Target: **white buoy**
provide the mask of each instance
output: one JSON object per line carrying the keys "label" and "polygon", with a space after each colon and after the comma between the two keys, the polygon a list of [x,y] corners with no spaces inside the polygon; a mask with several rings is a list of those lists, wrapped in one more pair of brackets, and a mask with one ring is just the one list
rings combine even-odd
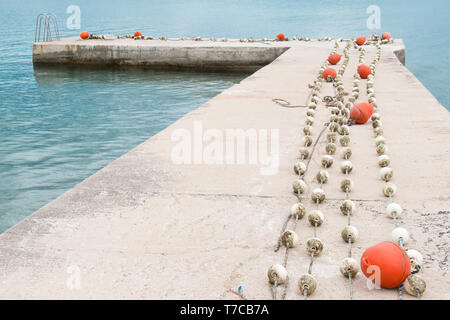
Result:
{"label": "white buoy", "polygon": [[311,137],[307,135],[306,134],[303,138],[303,144],[306,148],[307,147],[311,145],[313,141]]}
{"label": "white buoy", "polygon": [[312,192],[311,194],[311,198],[314,203],[322,203],[325,199],[325,193],[323,189],[319,188],[315,188]]}
{"label": "white buoy", "polygon": [[410,274],[404,283],[405,290],[406,290],[409,295],[416,296],[421,295],[425,292],[426,288],[426,283],[419,274]]}
{"label": "white buoy", "polygon": [[[379,136],[383,134],[383,130],[382,127],[377,127],[373,129],[374,134],[375,136]],[[377,119],[376,121],[378,121]]]}
{"label": "white buoy", "polygon": [[393,176],[393,172],[392,168],[388,167],[384,167],[380,169],[380,178],[384,181],[389,181],[391,180]]}
{"label": "white buoy", "polygon": [[301,175],[305,173],[306,171],[306,164],[302,162],[297,162],[294,166],[294,171],[297,175]]}
{"label": "white buoy", "polygon": [[317,285],[317,281],[316,280],[312,275],[308,274],[303,274],[300,278],[298,282],[298,287],[301,294],[304,295],[311,296],[309,295],[313,294],[316,289]]}
{"label": "white buoy", "polygon": [[285,283],[287,279],[288,275],[287,271],[283,265],[279,264],[275,264],[271,266],[270,266],[267,273],[270,284],[274,284],[276,279],[276,281],[277,285]]}
{"label": "white buoy", "polygon": [[323,242],[318,238],[311,238],[307,240],[306,244],[306,248],[309,254],[311,254],[314,256],[318,256],[323,250]]}
{"label": "white buoy", "polygon": [[342,230],[341,235],[343,239],[347,244],[349,240],[352,243],[354,243],[357,239],[359,236],[359,232],[356,227],[349,225]]}
{"label": "white buoy", "polygon": [[306,210],[305,206],[301,203],[295,203],[291,208],[291,213],[293,217],[299,219],[303,218],[306,212]]}
{"label": "white buoy", "polygon": [[320,183],[324,184],[328,182],[329,178],[329,173],[325,170],[321,170],[317,173],[316,178],[317,182]]}
{"label": "white buoy", "polygon": [[378,146],[377,144],[376,150],[378,155],[382,155],[386,153],[388,149],[386,145],[387,144],[379,144]]}
{"label": "white buoy", "polygon": [[297,179],[294,183],[293,185],[293,189],[294,193],[299,194],[303,194],[305,191],[307,187],[306,184],[303,180],[299,179]]}
{"label": "white buoy", "polygon": [[342,136],[339,141],[340,141],[341,146],[344,146],[345,147],[349,145],[350,141],[350,139],[348,135],[344,135],[346,136]]}
{"label": "white buoy", "polygon": [[299,157],[302,159],[307,159],[309,155],[309,150],[305,147],[301,147],[299,151]]}
{"label": "white buoy", "polygon": [[320,226],[324,221],[324,214],[319,210],[312,210],[308,215],[308,220],[312,226]]}
{"label": "white buoy", "polygon": [[346,174],[351,172],[353,167],[351,161],[350,161],[347,160],[342,162],[340,168],[341,168],[341,172]]}
{"label": "white buoy", "polygon": [[337,141],[337,137],[336,133],[332,132],[331,132],[327,134],[327,142],[330,143],[335,143]]}
{"label": "white buoy", "polygon": [[422,265],[423,263],[423,258],[422,254],[418,251],[413,249],[409,249],[406,251],[411,260],[415,260],[419,265]]}
{"label": "white buoy", "polygon": [[342,158],[346,159],[350,159],[350,158],[352,154],[352,152],[350,148],[348,147],[346,147],[342,149]]}
{"label": "white buoy", "polygon": [[310,116],[307,116],[305,121],[306,125],[313,125],[314,121],[314,118]]}
{"label": "white buoy", "polygon": [[400,238],[401,239],[403,244],[407,244],[407,243],[409,240],[409,232],[405,229],[401,227],[396,227],[392,232],[392,237],[393,241],[398,242],[400,242]]}
{"label": "white buoy", "polygon": [[281,239],[281,241],[283,245],[287,248],[294,248],[298,243],[298,236],[296,232],[291,230],[287,230],[282,234]]}
{"label": "white buoy", "polygon": [[393,183],[389,182],[388,182],[384,184],[383,189],[383,194],[387,197],[391,196],[391,197],[395,195],[397,189],[395,185]]}
{"label": "white buoy", "polygon": [[329,155],[333,155],[336,151],[336,145],[333,143],[328,143],[326,146],[326,151]]}
{"label": "white buoy", "polygon": [[355,259],[351,258],[347,258],[343,259],[340,265],[340,270],[342,274],[345,278],[348,278],[350,274],[351,278],[353,278],[355,277],[359,270],[359,265],[357,261]]}
{"label": "white buoy", "polygon": [[390,162],[390,158],[386,155],[382,155],[378,157],[378,163],[380,167],[384,167],[389,166]]}
{"label": "white buoy", "polygon": [[341,190],[345,192],[350,192],[353,188],[353,181],[349,178],[347,178],[341,181]]}
{"label": "white buoy", "polygon": [[333,163],[333,157],[332,157],[329,155],[324,155],[321,160],[321,162],[322,166],[326,168],[330,167]]}
{"label": "white buoy", "polygon": [[344,215],[348,215],[348,214],[352,215],[354,213],[355,209],[355,205],[353,201],[348,199],[347,199],[343,201],[340,207],[341,213]]}
{"label": "white buoy", "polygon": [[393,218],[395,213],[396,218],[397,217],[398,217],[402,214],[403,210],[401,206],[397,203],[395,203],[393,202],[388,205],[386,209],[386,214],[387,212],[388,217]]}
{"label": "white buoy", "polygon": [[386,141],[384,137],[380,135],[381,136],[377,136],[375,140],[375,144],[378,145],[382,143],[386,143]]}

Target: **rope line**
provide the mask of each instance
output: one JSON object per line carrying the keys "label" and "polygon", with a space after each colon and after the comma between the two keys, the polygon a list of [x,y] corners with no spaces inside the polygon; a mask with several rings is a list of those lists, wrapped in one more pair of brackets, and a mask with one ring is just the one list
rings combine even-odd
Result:
{"label": "rope line", "polygon": [[292,108],[297,108],[301,107],[304,108],[307,106],[305,105],[290,105],[292,104],[288,101],[284,99],[279,98],[275,98],[271,100],[283,107]]}

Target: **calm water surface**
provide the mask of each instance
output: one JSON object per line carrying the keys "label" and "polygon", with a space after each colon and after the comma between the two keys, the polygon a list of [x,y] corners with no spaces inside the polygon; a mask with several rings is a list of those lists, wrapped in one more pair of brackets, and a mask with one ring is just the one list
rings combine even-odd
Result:
{"label": "calm water surface", "polygon": [[288,36],[301,35],[313,38],[326,36],[345,37],[374,33],[366,28],[366,8],[373,3],[381,8],[381,31],[388,30],[395,37],[405,40],[407,66],[446,107],[450,108],[450,92],[447,79],[449,68],[449,1],[389,1],[260,1],[229,0],[225,1],[178,1],[50,0],[19,1],[1,0],[0,5],[0,26],[3,31],[0,37],[0,232],[11,226],[141,142],[163,129],[179,118],[246,76],[232,73],[186,73],[131,70],[95,70],[71,68],[41,68],[34,70],[31,61],[31,49],[36,15],[42,12],[51,12],[57,15],[62,36],[77,36],[81,30],[67,30],[66,20],[69,15],[66,10],[69,5],[78,5],[81,10],[81,28],[96,33],[126,34],[139,30],[146,35],[174,37],[192,36],[237,38],[246,37],[272,37],[280,31]]}

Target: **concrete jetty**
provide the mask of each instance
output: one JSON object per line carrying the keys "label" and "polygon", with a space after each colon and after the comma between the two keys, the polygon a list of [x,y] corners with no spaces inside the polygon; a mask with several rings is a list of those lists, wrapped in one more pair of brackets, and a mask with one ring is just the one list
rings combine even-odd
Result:
{"label": "concrete jetty", "polygon": [[[309,47],[314,46],[329,47],[330,41],[266,41],[242,42],[236,39],[212,41],[206,40],[199,41],[174,39],[162,40],[139,40],[125,39],[103,40],[98,39],[84,40],[76,37],[56,41],[33,43],[33,64],[72,64],[102,66],[140,66],[163,69],[227,70],[256,70],[270,63],[291,47]],[[392,50],[403,64],[405,60],[404,43],[399,39],[390,46]]]}
{"label": "concrete jetty", "polygon": [[[305,108],[286,108],[273,103],[272,98],[288,99],[293,105],[304,105],[310,92],[308,87],[331,50],[333,42],[289,42],[289,49],[277,42],[267,48],[279,49],[261,54],[275,57],[272,62],[188,114],[51,202],[0,236],[0,298],[131,299],[239,299],[231,290],[241,285],[248,299],[272,299],[266,273],[269,265],[283,262],[284,250],[274,251],[281,228],[297,198],[292,192],[293,166],[298,156],[305,116]],[[396,57],[404,45],[397,39],[393,45],[382,45],[382,58],[377,67],[375,89],[394,174],[393,182],[399,187],[395,199],[405,210],[399,223],[411,233],[411,239],[407,246],[424,254],[423,276],[427,282],[427,290],[422,299],[450,299],[448,275],[450,184],[450,114]],[[279,130],[279,170],[271,175],[261,174],[261,164],[177,164],[173,162],[173,133],[182,130],[193,133],[200,122],[203,128],[224,132],[229,129]],[[388,200],[383,195],[371,123],[350,128],[354,189],[349,196],[358,204],[351,223],[359,229],[360,237],[354,246],[353,255],[357,260],[366,248],[382,241],[390,240],[394,222],[384,214]],[[313,272],[319,285],[311,299],[347,299],[349,295],[348,281],[339,273],[339,264],[347,255],[347,247],[340,234],[347,220],[338,210],[344,195],[338,187],[343,175],[339,169],[340,158],[336,155],[334,165],[329,169],[330,179],[324,188],[328,199],[320,206],[327,218],[317,232],[325,247],[323,253],[315,260]],[[305,217],[296,225],[301,244],[291,251],[287,268],[291,279],[286,299],[303,299],[297,287],[298,277],[307,271],[309,260],[304,248],[305,242],[314,232]],[[96,49],[76,47],[66,46],[65,41],[34,44],[34,61],[55,61],[65,56],[64,62],[82,63],[85,50],[90,51],[89,60],[97,56]],[[363,274],[359,273],[353,283],[354,299],[397,299],[397,290],[368,290]],[[231,58],[236,47],[259,47],[268,45],[210,42],[192,43],[192,48],[199,46],[198,64],[202,64],[201,57],[217,50]],[[320,158],[324,153],[325,139],[320,139],[304,181],[311,183],[320,167]],[[358,52],[352,48],[350,62],[344,77],[346,90],[351,90],[351,81],[358,62]],[[330,113],[325,108],[318,108],[312,138],[317,138]],[[178,52],[170,42],[161,41],[159,50]],[[322,95],[332,95],[334,91],[330,83],[324,83]],[[246,57],[250,66],[265,64],[258,58]],[[183,47],[178,67],[188,60]],[[137,48],[147,42],[128,40]],[[374,47],[367,47],[367,56],[374,55]],[[365,88],[361,86],[361,99],[365,98]],[[308,209],[314,205],[306,200]],[[206,64],[217,65],[209,59]],[[105,53],[110,49],[97,49]],[[404,299],[414,299],[405,294]]]}

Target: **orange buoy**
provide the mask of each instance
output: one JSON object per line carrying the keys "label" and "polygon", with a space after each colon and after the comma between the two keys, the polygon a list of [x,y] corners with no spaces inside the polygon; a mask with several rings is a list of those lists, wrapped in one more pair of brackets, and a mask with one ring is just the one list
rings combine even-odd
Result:
{"label": "orange buoy", "polygon": [[358,73],[362,79],[367,79],[367,78],[372,72],[369,66],[362,64],[360,65],[359,65],[357,69]]}
{"label": "orange buoy", "polygon": [[382,35],[382,39],[390,40],[391,38],[391,34],[388,32],[384,32]]}
{"label": "orange buoy", "polygon": [[379,285],[383,288],[394,288],[400,286],[410,274],[411,265],[409,257],[404,249],[394,242],[384,241],[366,249],[361,258],[361,269],[365,276],[371,279],[375,283]]}
{"label": "orange buoy", "polygon": [[277,36],[278,40],[283,41],[285,40],[285,35],[283,33],[279,33]]}
{"label": "orange buoy", "polygon": [[89,36],[89,32],[85,31],[84,31],[80,33],[80,38],[83,39],[87,39]]}
{"label": "orange buoy", "polygon": [[336,65],[340,60],[342,55],[341,55],[337,53],[333,53],[335,54],[331,54],[328,58],[329,63],[333,65]]}
{"label": "orange buoy", "polygon": [[353,123],[359,124],[363,124],[367,122],[370,118],[372,116],[374,103],[373,105],[367,102],[364,102],[356,104],[351,108],[350,113],[350,118]]}
{"label": "orange buoy", "polygon": [[333,78],[334,80],[337,75],[336,71],[332,68],[328,68],[324,70],[323,74],[323,78],[327,81],[329,81],[329,77]]}
{"label": "orange buoy", "polygon": [[142,36],[141,32],[137,31],[134,33],[134,35],[135,37]]}
{"label": "orange buoy", "polygon": [[366,37],[365,36],[361,36],[356,39],[356,43],[359,45],[363,45],[366,41]]}

